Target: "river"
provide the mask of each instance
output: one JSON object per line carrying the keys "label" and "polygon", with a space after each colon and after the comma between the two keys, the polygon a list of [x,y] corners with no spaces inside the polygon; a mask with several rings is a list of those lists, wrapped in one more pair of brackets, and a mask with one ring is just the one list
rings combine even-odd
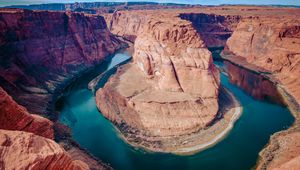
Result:
{"label": "river", "polygon": [[[68,87],[67,94],[61,101],[60,114],[60,121],[69,126],[72,130],[72,136],[79,144],[93,155],[103,161],[109,163],[115,170],[139,170],[176,169],[185,170],[202,169],[207,170],[211,169],[234,170],[246,170],[252,168],[255,164],[258,158],[259,151],[268,143],[270,136],[274,133],[288,128],[294,122],[294,118],[287,108],[277,105],[261,101],[255,100],[240,89],[230,83],[226,74],[221,73],[221,84],[231,91],[240,102],[243,108],[242,115],[226,138],[211,148],[190,156],[180,156],[171,154],[155,153],[151,153],[131,147],[120,138],[112,123],[103,117],[96,107],[94,93],[88,89],[88,83],[94,78],[101,73],[112,68],[116,65],[129,59],[130,55],[124,51],[120,51],[113,57],[78,79]],[[106,78],[100,82],[99,87],[103,86],[107,78],[115,71],[109,71]],[[224,67],[223,62],[217,61],[214,63],[220,67]]]}

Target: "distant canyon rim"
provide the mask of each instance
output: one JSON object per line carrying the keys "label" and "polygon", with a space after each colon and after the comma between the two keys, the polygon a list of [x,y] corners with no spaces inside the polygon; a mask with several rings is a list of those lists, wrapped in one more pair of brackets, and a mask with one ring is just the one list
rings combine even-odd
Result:
{"label": "distant canyon rim", "polygon": [[[133,45],[132,62],[119,67],[117,72],[107,82],[104,87],[97,90],[95,94],[97,107],[105,117],[113,123],[128,143],[154,151],[177,153],[184,153],[185,149],[204,144],[210,141],[232,122],[232,118],[240,113],[238,101],[225,89],[220,84],[220,72],[213,63],[212,53],[207,48],[224,47],[220,57],[225,63],[230,81],[255,98],[286,106],[290,109],[295,118],[295,123],[289,129],[272,135],[269,143],[260,153],[260,157],[255,168],[260,169],[281,169],[300,168],[300,129],[299,125],[300,101],[300,13],[299,9],[251,6],[218,6],[214,7],[157,5],[123,5],[88,8],[84,4],[76,8],[69,7],[73,12],[36,11],[20,9],[0,9],[0,126],[0,168],[11,169],[44,167],[42,169],[109,169],[113,168],[90,155],[73,140],[67,127],[57,120],[58,114],[55,109],[56,101],[62,96],[70,83],[85,72],[94,68],[118,50]],[[216,127],[213,133],[208,129]],[[197,135],[204,130],[204,135]],[[49,5],[49,9],[56,8]],[[21,160],[18,165],[16,159]],[[35,155],[42,151],[41,155]]]}

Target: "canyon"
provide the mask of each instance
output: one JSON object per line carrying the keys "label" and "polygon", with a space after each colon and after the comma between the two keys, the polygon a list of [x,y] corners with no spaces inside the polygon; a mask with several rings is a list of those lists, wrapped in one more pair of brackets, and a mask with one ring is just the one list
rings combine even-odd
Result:
{"label": "canyon", "polygon": [[[0,9],[0,154],[0,169],[36,168],[38,166],[44,169],[110,169],[112,168],[90,155],[73,141],[69,129],[58,121],[59,114],[55,108],[57,100],[65,95],[65,91],[71,83],[86,72],[96,67],[118,50],[133,44],[132,62],[119,67],[115,74],[111,76],[104,86],[95,92],[96,105],[103,115],[114,124],[121,137],[131,145],[155,152],[182,153],[191,148],[210,142],[237,120],[241,111],[239,103],[232,94],[220,84],[220,72],[214,64],[212,55],[208,48],[225,47],[221,54],[230,82],[236,85],[255,98],[288,107],[295,117],[295,123],[289,129],[273,134],[268,144],[260,153],[260,157],[255,168],[260,169],[286,169],[299,167],[299,116],[300,84],[299,80],[300,14],[299,9],[250,6],[226,6],[212,7],[157,5],[124,5],[101,8],[93,3],[90,7],[86,4],[64,5],[60,12],[46,11],[34,11],[22,9]],[[67,7],[75,12],[78,8],[96,10],[97,15],[74,12],[63,12]],[[17,154],[21,164],[14,163]],[[42,5],[34,9],[50,8]],[[206,148],[195,149],[190,154]],[[92,13],[88,10],[83,10],[81,12]]]}
{"label": "canyon", "polygon": [[[77,160],[82,166],[75,167],[71,158],[65,150],[52,140],[60,133],[64,133],[64,128],[57,123],[57,114],[55,111],[55,103],[66,85],[82,72],[95,66],[117,50],[127,45],[116,38],[108,31],[105,21],[101,16],[87,16],[82,14],[59,12],[35,11],[16,9],[0,9],[0,73],[1,95],[1,129],[19,131],[25,131],[30,133],[3,131],[1,139],[3,139],[1,152],[6,155],[0,165],[4,168],[10,168],[13,155],[10,145],[6,146],[9,141],[14,139],[32,143],[31,138],[34,137],[33,142],[37,139],[37,143],[41,143],[40,149],[45,148],[44,160],[39,158],[34,158],[28,161],[27,166],[24,162],[23,168],[34,166],[30,164],[45,163],[44,168],[55,169],[59,166],[63,166],[66,162],[66,169],[90,169],[86,164]],[[24,151],[35,149],[31,144],[28,148],[24,147]],[[90,158],[93,163],[93,158],[87,155],[87,162]],[[51,148],[47,147],[47,143],[52,144]],[[18,145],[18,141],[11,146]],[[36,134],[43,137],[35,137]],[[101,165],[96,165],[99,167],[106,167]],[[69,144],[69,149],[73,145]],[[49,160],[47,164],[46,159]]]}
{"label": "canyon", "polygon": [[[221,57],[225,62],[226,68],[231,82],[239,86],[252,96],[257,99],[288,106],[291,110],[296,118],[296,122],[293,127],[288,130],[284,133],[287,137],[296,138],[287,143],[291,143],[297,139],[297,134],[299,115],[299,85],[298,81],[299,71],[299,31],[299,11],[296,9],[288,9],[264,8],[238,7],[224,8],[211,8],[182,10],[164,11],[157,15],[154,11],[118,11],[105,17],[110,26],[110,30],[115,34],[135,43],[135,52],[133,56],[134,63],[140,67],[152,80],[153,78],[160,87],[160,80],[156,78],[155,71],[158,64],[155,60],[157,49],[152,49],[153,47],[149,45],[145,48],[144,47],[151,38],[151,31],[155,31],[155,27],[148,26],[155,18],[160,17],[160,22],[154,26],[164,24],[164,19],[170,17],[172,21],[177,20],[171,17],[179,17],[184,20],[190,21],[193,27],[199,34],[206,47],[225,47]],[[100,102],[123,97],[128,98],[127,101],[122,100],[119,102],[125,103],[129,101],[129,107],[137,108],[134,97],[144,92],[142,89],[133,95],[126,96],[118,87],[118,83],[122,82],[122,78],[128,68],[121,68],[119,73],[110,80],[103,90],[98,91],[97,95],[101,100],[97,101],[98,106],[105,116],[109,112],[108,118],[118,122],[122,122],[122,109],[115,110],[115,106],[108,106]],[[257,167],[259,169],[272,169],[279,166],[284,162],[282,158],[289,157],[297,157],[299,153],[299,149],[296,144],[289,144],[288,148],[277,144],[287,140],[281,136],[278,132],[271,139],[270,143],[261,153],[261,158]],[[104,98],[101,96],[109,96],[103,91],[116,92],[106,86],[111,86],[118,89],[116,96]],[[167,28],[161,28],[162,32],[157,32],[157,36],[156,41],[160,41],[160,37],[164,40],[165,35],[169,36],[170,33],[162,31]],[[170,51],[176,53],[178,47],[173,48],[163,44],[164,50],[159,53],[163,54]],[[148,31],[147,38],[144,38],[144,31],[152,27],[153,30]],[[276,141],[276,146],[282,147],[274,148],[272,141]],[[110,116],[115,112],[121,114],[117,116]],[[156,47],[156,42],[152,42],[152,46]],[[294,153],[288,153],[293,147]],[[139,72],[137,70],[127,72]],[[137,81],[143,79],[141,76]],[[157,111],[153,109],[152,114]],[[130,85],[134,86],[137,82]],[[113,112],[106,109],[114,110]],[[176,32],[180,33],[180,29]]]}

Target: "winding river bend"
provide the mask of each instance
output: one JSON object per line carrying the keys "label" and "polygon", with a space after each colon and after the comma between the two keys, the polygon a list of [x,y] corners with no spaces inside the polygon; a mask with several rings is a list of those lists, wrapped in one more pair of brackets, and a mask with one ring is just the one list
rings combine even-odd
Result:
{"label": "winding river bend", "polygon": [[[241,170],[253,168],[258,158],[258,153],[268,142],[270,135],[278,131],[286,129],[293,123],[294,119],[288,109],[283,107],[265,102],[255,100],[240,89],[230,83],[226,74],[221,73],[221,84],[231,91],[241,103],[243,111],[241,116],[227,137],[213,147],[196,154],[189,156],[180,156],[169,154],[155,153],[151,153],[136,149],[125,143],[118,135],[112,124],[101,115],[96,107],[94,95],[92,91],[88,89],[88,84],[91,80],[104,71],[109,70],[115,66],[128,60],[131,56],[124,51],[120,51],[113,56],[110,60],[105,62],[96,69],[89,72],[71,84],[66,95],[61,102],[60,115],[60,121],[69,126],[72,130],[72,136],[80,145],[96,157],[108,163],[116,170],[147,169],[206,169],[215,169],[230,170],[237,169]],[[104,85],[108,77],[114,73],[114,71],[108,71],[100,83],[100,87]],[[216,60],[215,64],[220,67],[224,67],[222,62]]]}

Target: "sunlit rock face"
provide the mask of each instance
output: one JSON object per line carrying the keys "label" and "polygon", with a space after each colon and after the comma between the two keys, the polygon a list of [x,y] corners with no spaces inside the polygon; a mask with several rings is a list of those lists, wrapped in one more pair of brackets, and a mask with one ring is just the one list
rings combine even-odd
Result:
{"label": "sunlit rock face", "polygon": [[35,135],[31,133],[24,132],[18,131],[0,130],[0,163],[1,161],[0,168],[3,169],[42,169],[53,170],[57,169],[80,170],[88,170],[89,168],[84,162],[80,161],[73,161],[58,144],[51,140],[46,138]]}
{"label": "sunlit rock face", "polygon": [[[178,17],[167,14],[160,17],[153,15],[148,15],[149,19],[145,20],[136,37],[134,47],[133,62],[119,69],[116,75],[112,76],[103,89],[98,90],[96,96],[97,105],[105,117],[106,117],[116,124],[123,132],[126,126],[126,132],[132,133],[139,137],[144,138],[145,141],[150,140],[156,141],[164,137],[169,137],[192,133],[206,127],[212,122],[216,115],[218,110],[218,97],[220,81],[218,71],[213,64],[211,54],[207,49],[203,41],[190,22],[181,19]],[[131,15],[135,15],[132,11]]]}
{"label": "sunlit rock face", "polygon": [[299,104],[300,100],[300,93],[299,89],[300,85],[299,77],[300,73],[300,35],[299,19],[293,16],[281,18],[248,18],[239,23],[237,28],[230,39],[227,42],[226,51],[235,55],[246,61],[246,62],[262,68],[273,75],[286,89],[290,94],[294,96]]}
{"label": "sunlit rock face", "polygon": [[106,19],[107,24],[111,32],[116,35],[120,36],[132,42],[134,42],[136,38],[149,16],[145,13],[138,14],[136,15],[133,13],[128,12],[124,11],[117,11],[112,14],[113,15],[108,14],[104,15]]}
{"label": "sunlit rock face", "polygon": [[42,114],[51,114],[50,111],[53,105],[52,100],[55,95],[54,93],[58,92],[62,89],[64,84],[79,72],[92,67],[103,60],[107,56],[113,53],[124,44],[115,38],[108,30],[103,17],[99,16],[88,16],[78,13],[53,12],[43,11],[35,11],[11,9],[0,9],[0,84],[8,93],[14,97],[17,102],[25,106],[31,112]]}

